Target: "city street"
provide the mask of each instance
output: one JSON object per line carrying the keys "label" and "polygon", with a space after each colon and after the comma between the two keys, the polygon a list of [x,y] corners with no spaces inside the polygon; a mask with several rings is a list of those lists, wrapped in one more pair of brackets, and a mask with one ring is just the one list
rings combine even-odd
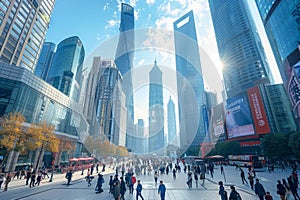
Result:
{"label": "city street", "polygon": [[[10,200],[13,199],[24,199],[28,200],[53,199],[57,200],[62,199],[72,199],[76,200],[85,199],[100,199],[111,200],[113,199],[112,195],[108,193],[108,185],[109,175],[113,175],[112,169],[106,168],[108,169],[105,174],[104,192],[100,194],[95,194],[94,188],[95,190],[97,176],[96,173],[91,187],[88,187],[84,177],[80,175],[80,171],[74,174],[72,184],[68,187],[66,184],[66,180],[63,175],[56,175],[53,182],[50,184],[46,178],[39,187],[29,188],[25,184],[24,180],[18,181],[14,180],[9,186],[8,192],[0,192],[0,199]],[[220,199],[218,192],[218,187],[217,183],[221,180],[225,183],[225,188],[229,195],[230,192],[230,185],[235,185],[243,200],[259,199],[257,197],[247,184],[243,185],[240,178],[240,171],[234,169],[236,167],[223,167],[226,174],[226,182],[220,172],[220,170],[217,165],[216,167],[213,179],[210,175],[206,174],[205,184],[201,186],[202,182],[200,180],[198,189],[193,181],[193,189],[189,190],[187,187],[186,182],[187,177],[185,173],[182,172],[177,174],[177,179],[173,181],[172,174],[167,175],[165,174],[160,176],[158,180],[163,180],[167,188],[166,199],[169,200],[191,200],[195,199],[208,200],[216,200]],[[280,199],[276,193],[276,181],[286,177],[290,174],[290,169],[284,172],[276,168],[274,173],[268,173],[264,168],[261,172],[257,172],[257,176],[265,187],[266,191],[270,191],[273,196],[274,200]],[[143,186],[142,194],[145,200],[156,200],[160,199],[154,181],[153,175],[142,175],[137,177],[137,180],[140,179]],[[131,200],[135,199],[135,192],[131,196],[127,188],[125,199]],[[245,173],[248,169],[244,169]]]}

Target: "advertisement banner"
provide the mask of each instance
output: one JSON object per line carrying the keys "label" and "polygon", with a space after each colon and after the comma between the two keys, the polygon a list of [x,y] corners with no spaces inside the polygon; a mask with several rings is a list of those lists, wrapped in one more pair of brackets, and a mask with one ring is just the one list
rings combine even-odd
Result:
{"label": "advertisement banner", "polygon": [[[298,109],[299,109],[300,97],[300,83],[299,79],[300,71],[300,63],[299,61],[296,65],[295,64],[291,70],[290,78],[288,84],[288,91],[289,97],[291,101],[293,108],[294,111]],[[299,112],[295,112],[297,113],[297,117],[299,116]]]}
{"label": "advertisement banner", "polygon": [[224,104],[222,103],[217,105],[211,109],[210,124],[210,129],[211,141],[213,142],[222,141],[226,139],[225,131],[224,126],[225,125],[224,120],[225,122],[224,115]]}
{"label": "advertisement banner", "polygon": [[255,133],[250,110],[246,95],[247,94],[242,94],[244,95],[239,95],[228,99],[226,100],[225,111],[226,126],[227,130],[228,139],[244,136],[254,135]]}
{"label": "advertisement banner", "polygon": [[254,122],[255,129],[257,134],[265,134],[270,133],[271,130],[269,125],[267,116],[265,110],[262,98],[260,94],[259,88],[257,86],[252,88],[251,88],[248,90],[247,91],[248,98],[251,110],[253,122]]}

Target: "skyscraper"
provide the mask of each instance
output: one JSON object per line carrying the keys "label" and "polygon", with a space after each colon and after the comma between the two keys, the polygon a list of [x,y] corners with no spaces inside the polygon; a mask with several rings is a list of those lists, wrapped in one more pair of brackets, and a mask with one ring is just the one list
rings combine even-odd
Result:
{"label": "skyscraper", "polygon": [[201,110],[205,103],[205,99],[204,86],[198,46],[195,25],[193,11],[191,11],[186,14],[174,22],[174,34],[176,58],[177,83],[179,116],[180,132],[179,130],[180,138],[180,148],[186,148],[191,145],[196,148],[198,148],[200,143],[202,142],[205,136],[204,123]]}
{"label": "skyscraper", "polygon": [[133,92],[132,77],[131,70],[133,69],[134,47],[135,47],[134,40],[134,8],[128,4],[122,2],[121,6],[121,10],[120,31],[118,44],[116,52],[115,61],[116,65],[120,72],[123,77],[123,89],[126,96],[126,102],[128,115],[127,118],[127,127],[126,129],[127,135],[126,139],[127,147],[130,148],[130,142],[133,138],[131,137],[135,134],[134,121],[134,109]]}
{"label": "skyscraper", "polygon": [[81,41],[77,36],[67,38],[58,44],[56,52],[49,72],[47,81],[56,88],[77,102],[79,100],[81,80],[82,78],[82,70],[85,53],[83,45]]}
{"label": "skyscraper", "polygon": [[54,56],[55,52],[55,47],[57,46],[53,43],[49,42],[45,42],[44,44],[39,58],[34,72],[35,75],[46,81],[51,66],[52,60]]}
{"label": "skyscraper", "polygon": [[247,1],[225,0],[209,0],[210,9],[216,37],[220,58],[223,64],[223,74],[226,91],[228,97],[234,96],[254,86],[264,83],[268,83],[273,81],[272,75],[267,62],[264,50],[248,5]]}
{"label": "skyscraper", "polygon": [[293,106],[294,113],[297,118],[298,125],[300,120],[300,99],[297,90],[299,90],[300,85],[298,84],[300,76],[299,71],[300,63],[299,65],[300,57],[299,47],[300,41],[300,0],[287,0],[283,1],[277,0],[269,1],[255,0],[261,17],[274,55],[282,78]]}
{"label": "skyscraper", "polygon": [[50,19],[55,2],[55,0],[31,1],[7,1],[1,1],[0,30],[0,61],[6,63],[27,68],[32,72],[34,71],[45,37],[50,21]]}
{"label": "skyscraper", "polygon": [[164,137],[164,116],[163,97],[162,76],[162,72],[157,65],[157,63],[155,59],[154,65],[150,71],[149,74],[149,135],[149,152],[160,150],[165,146]]}
{"label": "skyscraper", "polygon": [[167,110],[168,128],[168,144],[171,145],[177,145],[176,137],[177,133],[176,120],[175,109],[175,105],[171,98],[170,96],[170,98],[167,105]]}

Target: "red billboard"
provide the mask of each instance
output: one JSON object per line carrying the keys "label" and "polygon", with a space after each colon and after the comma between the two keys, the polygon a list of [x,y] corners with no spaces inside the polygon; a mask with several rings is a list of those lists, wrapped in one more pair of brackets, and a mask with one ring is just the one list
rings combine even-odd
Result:
{"label": "red billboard", "polygon": [[252,88],[251,88],[248,90],[247,91],[248,98],[251,110],[253,120],[255,128],[257,134],[266,134],[272,132],[268,123],[268,119],[264,107],[262,98],[260,94],[259,88],[257,86]]}

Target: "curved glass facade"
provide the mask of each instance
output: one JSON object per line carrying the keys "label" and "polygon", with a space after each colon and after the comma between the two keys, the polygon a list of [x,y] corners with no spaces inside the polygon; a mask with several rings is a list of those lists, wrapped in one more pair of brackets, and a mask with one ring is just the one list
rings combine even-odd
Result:
{"label": "curved glass facade", "polygon": [[44,121],[55,126],[56,133],[70,137],[83,138],[88,134],[88,124],[85,119],[81,114],[81,106],[59,91],[24,68],[22,68],[2,63],[0,63],[0,89],[1,93],[0,100],[0,116],[12,112],[20,112],[25,118],[27,123],[38,123]]}
{"label": "curved glass facade", "polygon": [[263,47],[248,6],[247,1],[223,0],[209,0],[210,9],[216,37],[220,58],[223,64],[223,74],[226,91],[229,98],[240,93],[251,87],[264,83],[268,83],[273,81],[272,75],[268,65]]}
{"label": "curved glass facade", "polygon": [[58,44],[57,48],[49,73],[47,81],[56,88],[68,96],[70,96],[73,100],[77,101],[79,100],[81,80],[82,78],[82,70],[84,59],[85,53],[83,45],[79,38],[77,36],[73,36],[64,40]]}

